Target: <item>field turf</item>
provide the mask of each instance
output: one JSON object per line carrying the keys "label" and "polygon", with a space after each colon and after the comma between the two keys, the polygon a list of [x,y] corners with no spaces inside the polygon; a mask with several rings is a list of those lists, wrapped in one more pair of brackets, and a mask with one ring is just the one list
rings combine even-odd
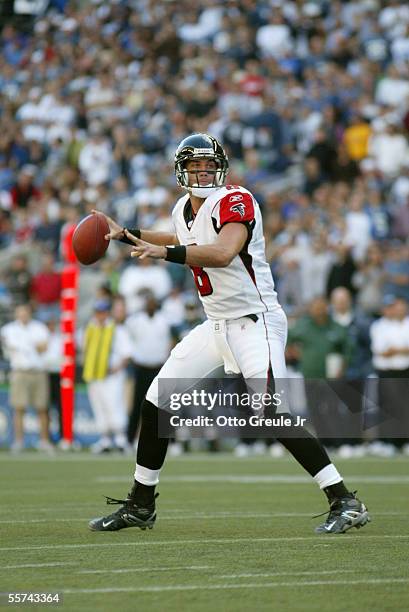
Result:
{"label": "field turf", "polygon": [[[235,612],[256,610],[330,612],[354,610],[399,612],[409,610],[409,458],[337,461],[351,489],[357,489],[370,510],[374,521],[363,529],[336,536],[315,536],[313,529],[324,517],[311,520],[311,516],[325,510],[327,506],[323,495],[292,459],[249,458],[239,460],[228,454],[195,454],[168,460],[159,486],[158,521],[152,532],[133,528],[114,533],[92,533],[87,528],[88,519],[115,511],[116,506],[105,506],[103,494],[120,498],[126,495],[133,470],[133,458],[93,457],[87,454],[69,454],[48,458],[32,452],[16,457],[0,452],[0,592],[59,592],[63,594],[63,611],[208,612],[212,611]],[[7,609],[26,609],[31,606],[9,605]],[[56,608],[42,604],[41,609]]]}

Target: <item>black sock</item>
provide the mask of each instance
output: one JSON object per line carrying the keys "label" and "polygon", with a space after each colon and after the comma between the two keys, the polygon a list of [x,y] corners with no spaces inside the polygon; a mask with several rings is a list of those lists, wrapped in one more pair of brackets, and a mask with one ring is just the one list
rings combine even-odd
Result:
{"label": "black sock", "polygon": [[345,485],[343,481],[329,486],[324,488],[323,490],[326,495],[328,500],[330,503],[335,500],[341,497],[349,497],[347,496],[353,497],[353,494],[349,492]]}
{"label": "black sock", "polygon": [[130,498],[137,504],[143,507],[153,504],[155,497],[155,485],[151,486],[145,485],[134,480],[134,484],[130,494]]}
{"label": "black sock", "polygon": [[[275,428],[274,433],[277,439],[293,456],[302,467],[313,477],[324,468],[331,463],[331,461],[325,449],[319,440],[310,434],[304,427],[296,427],[286,428]],[[299,437],[294,437],[296,435]]]}
{"label": "black sock", "polygon": [[[153,404],[145,399],[142,404],[141,409],[141,428],[138,442],[137,459],[137,464],[152,470],[157,470],[161,468],[164,462],[166,455],[169,439],[158,437],[158,416],[159,409]],[[135,480],[130,496],[132,500],[139,505],[146,506],[153,503],[155,495],[155,486],[145,485],[136,481]]]}
{"label": "black sock", "polygon": [[161,468],[165,460],[169,438],[158,438],[159,409],[152,403],[145,399],[142,404],[141,409],[141,428],[138,442],[137,457],[137,464],[152,470],[157,470]]}
{"label": "black sock", "polygon": [[[278,441],[283,444],[286,448],[310,475],[314,477],[321,470],[332,463],[324,447],[318,439],[313,436],[305,429],[301,427],[297,427],[297,431],[303,436],[302,438],[286,437],[277,437]],[[352,495],[345,486],[344,482],[342,481],[336,484],[328,486],[323,489],[330,503],[338,498]]]}

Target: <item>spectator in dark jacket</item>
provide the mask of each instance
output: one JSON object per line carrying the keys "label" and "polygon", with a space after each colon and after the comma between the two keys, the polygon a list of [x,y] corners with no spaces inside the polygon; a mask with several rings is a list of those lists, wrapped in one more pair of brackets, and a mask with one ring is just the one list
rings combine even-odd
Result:
{"label": "spectator in dark jacket", "polygon": [[31,272],[29,271],[27,258],[23,255],[18,255],[13,258],[10,267],[5,274],[7,289],[11,296],[13,305],[25,304],[29,302],[30,298]]}
{"label": "spectator in dark jacket", "polygon": [[356,270],[356,266],[351,254],[349,246],[340,242],[335,248],[337,258],[330,270],[327,281],[327,288],[326,295],[329,297],[334,289],[338,287],[344,287],[348,289],[354,297],[356,290],[352,283],[352,278]]}

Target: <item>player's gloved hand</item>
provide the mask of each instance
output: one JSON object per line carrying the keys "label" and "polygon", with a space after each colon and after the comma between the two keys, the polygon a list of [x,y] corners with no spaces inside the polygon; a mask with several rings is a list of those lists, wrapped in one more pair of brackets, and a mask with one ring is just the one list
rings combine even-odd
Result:
{"label": "player's gloved hand", "polygon": [[110,217],[100,211],[92,210],[92,215],[97,213],[102,214],[105,218],[108,224],[110,230],[108,234],[105,235],[105,239],[110,240],[120,240],[124,235],[124,228],[117,223]]}

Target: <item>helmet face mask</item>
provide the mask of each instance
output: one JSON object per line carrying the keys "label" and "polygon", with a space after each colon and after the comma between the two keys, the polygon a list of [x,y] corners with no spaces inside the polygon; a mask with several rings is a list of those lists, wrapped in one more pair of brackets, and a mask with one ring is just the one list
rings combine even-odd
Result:
{"label": "helmet face mask", "polygon": [[[175,172],[178,185],[190,192],[194,196],[202,198],[206,198],[219,188],[223,186],[225,182],[229,164],[227,156],[223,148],[215,138],[206,134],[194,134],[184,139],[179,145],[175,155]],[[215,168],[213,168],[187,170],[187,162],[197,160],[211,160],[215,162]],[[204,172],[212,177],[211,183],[203,185],[199,179],[199,174]],[[196,181],[191,182],[196,173]]]}

